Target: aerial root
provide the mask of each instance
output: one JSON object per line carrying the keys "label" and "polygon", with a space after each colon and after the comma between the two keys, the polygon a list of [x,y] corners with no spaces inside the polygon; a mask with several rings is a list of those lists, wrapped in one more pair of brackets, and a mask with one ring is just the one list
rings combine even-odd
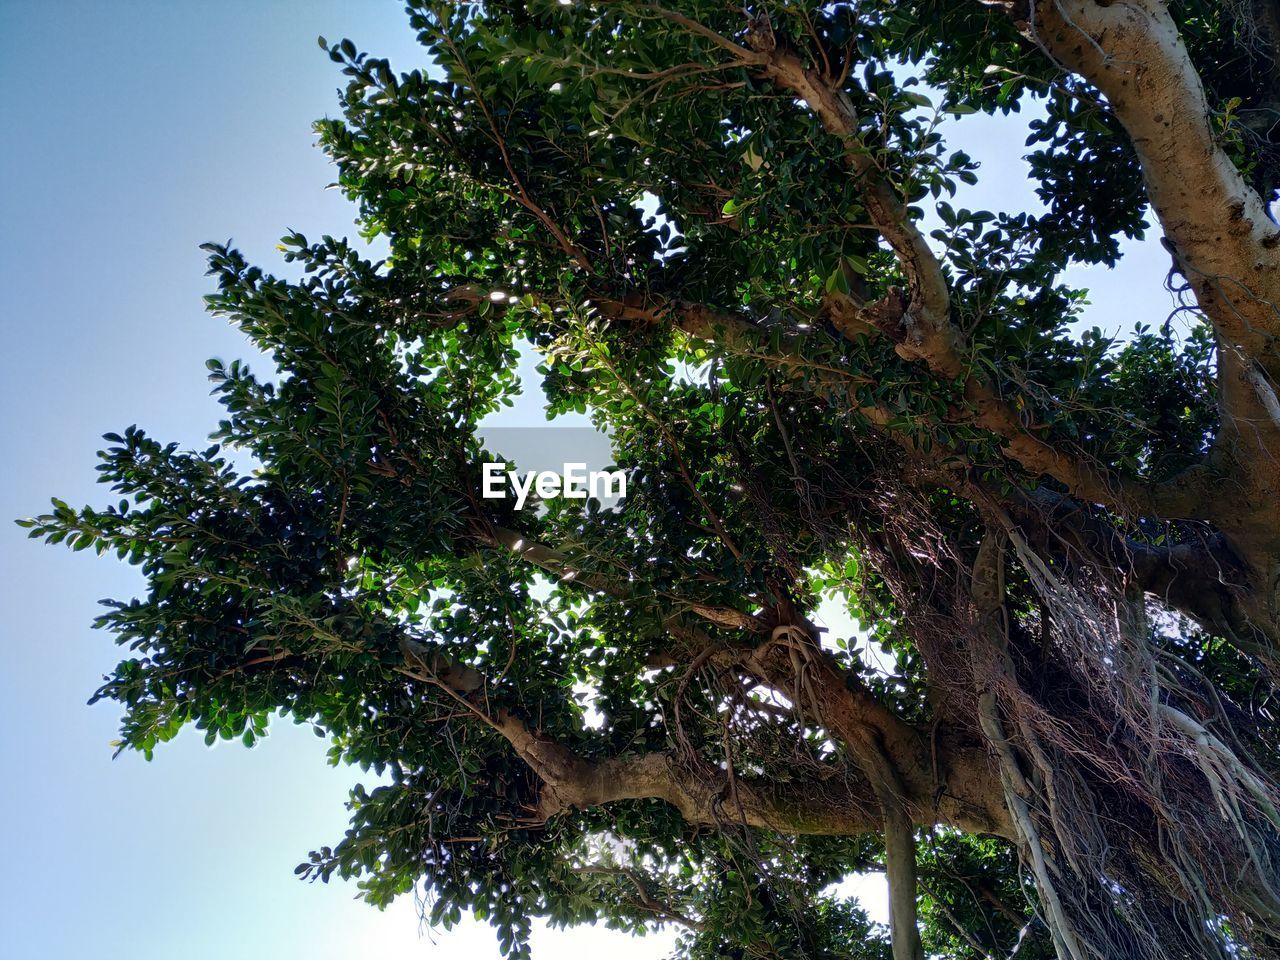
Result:
{"label": "aerial root", "polygon": [[[1225,719],[1221,702],[1187,687],[1173,671],[1158,668],[1144,598],[1092,571],[1064,571],[1041,560],[1013,526],[996,523],[989,527],[973,566],[971,591],[976,617],[971,652],[979,728],[998,765],[1004,795],[1024,863],[1035,884],[1041,913],[1062,960],[1118,957],[1232,956],[1253,939],[1255,929],[1280,914],[1280,807],[1275,786],[1248,755],[1216,735],[1210,725]],[[1026,682],[1020,676],[1004,594],[1007,555],[1012,555],[1051,615],[1053,684]],[[1074,715],[1054,700],[1070,695],[1087,708]]]}

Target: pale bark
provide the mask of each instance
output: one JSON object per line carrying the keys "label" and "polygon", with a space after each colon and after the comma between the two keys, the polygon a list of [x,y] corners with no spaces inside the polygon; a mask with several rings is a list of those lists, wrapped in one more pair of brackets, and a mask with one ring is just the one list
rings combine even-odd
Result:
{"label": "pale bark", "polygon": [[[1222,423],[1208,465],[1221,481],[1216,495],[1209,493],[1199,514],[1214,521],[1246,568],[1245,603],[1263,633],[1274,636],[1280,615],[1277,575],[1280,567],[1280,406],[1275,392],[1280,373],[1280,229],[1270,218],[1263,198],[1247,183],[1219,142],[1203,85],[1165,3],[1155,0],[1037,0],[1000,3],[1016,20],[1021,31],[1059,64],[1095,85],[1124,128],[1140,160],[1152,208],[1203,313],[1217,332]],[[1274,8],[1258,23],[1264,39],[1274,24]]]}

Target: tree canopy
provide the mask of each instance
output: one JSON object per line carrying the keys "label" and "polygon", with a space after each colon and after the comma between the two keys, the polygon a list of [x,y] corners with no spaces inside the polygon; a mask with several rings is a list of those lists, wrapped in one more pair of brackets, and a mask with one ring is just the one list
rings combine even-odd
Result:
{"label": "tree canopy", "polygon": [[[227,245],[210,244],[211,311],[239,326],[276,369],[210,360],[208,373],[225,413],[207,450],[182,450],[135,427],[107,436],[100,477],[121,500],[25,520],[33,536],[119,555],[146,575],[145,596],[109,602],[99,621],[128,652],[97,694],[123,707],[121,745],[147,754],[186,726],[252,744],[281,713],[332,739],[332,759],[377,770],[383,782],[352,792],[350,830],[298,868],[307,878],[354,877],[374,905],[418,890],[431,921],[449,926],[466,911],[493,923],[505,954],[525,957],[532,917],[639,931],[676,923],[684,957],[1270,957],[1280,955],[1280,756],[1273,715],[1280,635],[1280,232],[1270,213],[1280,178],[1280,7],[1272,0],[932,0],[735,4],[719,0],[413,3],[407,11],[425,51],[415,70],[321,40],[348,79],[340,117],[316,124],[367,240],[383,237],[388,255],[373,262],[345,240],[289,234],[280,247],[303,279],[278,279]],[[520,350],[537,350],[551,419],[576,410],[607,431],[630,486],[618,509],[553,497],[525,510],[481,496],[481,421],[516,395]],[[1173,314],[1157,288],[1136,332],[1119,339],[1079,327],[1085,293],[1062,282],[1070,265],[1116,263],[1121,240],[1151,233],[1169,249]],[[941,135],[975,114],[1032,114],[1026,160],[1046,212],[965,209],[962,190],[984,173]],[[891,894],[888,932],[832,887],[843,876],[884,870]],[[853,636],[823,635],[814,609],[834,597],[860,627]]]}

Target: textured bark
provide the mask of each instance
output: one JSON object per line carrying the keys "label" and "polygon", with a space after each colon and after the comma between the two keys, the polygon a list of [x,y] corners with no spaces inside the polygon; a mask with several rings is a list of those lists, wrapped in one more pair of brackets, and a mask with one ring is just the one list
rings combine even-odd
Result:
{"label": "textured bark", "polygon": [[[474,669],[455,663],[438,651],[405,642],[408,675],[444,690],[505,738],[545,785],[539,799],[539,816],[545,820],[574,808],[582,809],[623,800],[660,798],[676,807],[687,822],[710,826],[743,825],[793,834],[853,835],[880,831],[884,824],[884,780],[891,775],[900,807],[895,824],[930,826],[941,823],[972,833],[1010,836],[1010,827],[998,791],[992,789],[991,769],[980,747],[943,751],[931,767],[922,735],[892,715],[870,697],[856,694],[825,654],[813,647],[814,658],[826,665],[818,683],[822,698],[814,702],[820,720],[832,728],[860,757],[875,749],[882,765],[862,783],[846,777],[791,786],[734,775],[710,764],[693,762],[673,751],[652,752],[632,757],[589,759],[538,732],[509,710],[487,711],[482,693],[488,679]],[[798,680],[780,668],[759,666],[775,652],[766,647],[733,659],[736,664],[753,664],[780,686]],[[892,752],[880,746],[887,741],[894,745]]]}
{"label": "textured bark", "polygon": [[[1280,229],[1270,218],[1264,201],[1244,179],[1218,141],[1204,88],[1165,4],[1154,0],[1103,3],[1092,0],[1037,0],[1033,3],[1003,3],[1023,32],[1059,63],[1096,86],[1126,131],[1141,162],[1149,198],[1180,269],[1218,336],[1222,424],[1207,466],[1219,476],[1220,487],[1208,493],[1199,514],[1213,521],[1242,567],[1239,608],[1264,635],[1274,638],[1280,617],[1277,577],[1280,561],[1280,408],[1275,389],[1280,377]],[[1259,37],[1274,38],[1275,6],[1260,2]]]}
{"label": "textured bark", "polygon": [[1009,836],[1010,828],[1007,812],[992,779],[994,772],[983,747],[945,735],[934,741],[887,710],[834,662],[830,654],[801,639],[803,655],[798,661],[792,659],[790,645],[773,641],[734,661],[784,694],[799,686],[813,715],[856,755],[870,782],[887,779],[882,766],[886,761],[892,770],[893,788],[901,799],[907,818],[918,825],[942,823],[971,832]]}

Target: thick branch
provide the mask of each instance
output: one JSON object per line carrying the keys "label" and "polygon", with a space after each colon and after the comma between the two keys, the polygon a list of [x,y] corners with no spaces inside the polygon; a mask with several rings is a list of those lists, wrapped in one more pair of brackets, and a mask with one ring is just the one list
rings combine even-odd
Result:
{"label": "thick branch", "polygon": [[691,764],[668,752],[651,752],[635,756],[595,760],[584,758],[565,745],[532,728],[509,709],[488,710],[475,695],[487,682],[477,670],[451,661],[445,654],[406,638],[401,643],[407,674],[444,691],[504,738],[544,784],[538,803],[538,816],[545,820],[575,808],[583,809],[623,800],[662,799],[676,807],[688,823],[704,826],[741,825],[790,834],[851,835],[876,831],[879,824],[874,796],[843,780],[789,784],[764,779],[736,777],[731,785],[726,772],[709,764]]}
{"label": "thick branch", "polygon": [[950,320],[950,293],[942,266],[902,200],[858,140],[858,120],[851,101],[823,75],[809,67],[793,52],[772,46],[772,35],[767,33],[759,43],[767,46],[768,58],[763,70],[775,83],[802,98],[828,131],[847,144],[846,158],[862,189],[864,204],[872,221],[895,253],[908,281],[908,304],[904,319],[907,329],[907,340],[899,347],[904,356],[924,358],[928,356],[947,357],[951,379],[963,373],[962,367],[950,359],[960,357],[959,334]]}
{"label": "thick branch", "polygon": [[1220,144],[1206,93],[1166,4],[1160,0],[1121,0],[1105,3],[1092,0],[1022,0],[997,4],[1012,12],[1022,31],[1059,63],[1097,86],[1128,134],[1142,166],[1148,194],[1179,268],[1218,335],[1221,429],[1213,450],[1216,461],[1230,463],[1252,488],[1251,502],[1233,504],[1226,515],[1250,513],[1244,532],[1256,541],[1259,527],[1268,534],[1257,547],[1239,542],[1255,565],[1264,564],[1280,550],[1274,504],[1280,493],[1280,466],[1274,453],[1280,440],[1275,386],[1280,379],[1280,231],[1268,216],[1265,201],[1248,184]]}
{"label": "thick branch", "polygon": [[[719,767],[665,751],[597,760],[589,759],[531,727],[509,709],[488,710],[480,695],[487,681],[476,669],[452,662],[444,653],[406,638],[401,643],[406,674],[442,690],[506,740],[543,783],[537,814],[545,820],[575,808],[584,809],[622,800],[661,799],[676,807],[688,824],[719,827],[739,825],[789,834],[846,835],[879,832],[885,826],[880,799],[872,787],[846,778],[783,784],[773,779],[733,776]],[[969,832],[1005,835],[1003,815],[986,809],[986,800],[943,797],[938,804],[917,802],[901,808],[911,822],[930,827],[940,819]],[[956,779],[985,791],[982,772],[976,770]]]}
{"label": "thick branch", "polygon": [[[1033,475],[1053,477],[1081,500],[1103,504],[1126,515],[1157,517],[1164,519],[1199,519],[1205,516],[1212,491],[1212,478],[1207,467],[1194,468],[1166,482],[1155,483],[1118,476],[1082,453],[1042,440],[1025,427],[1011,405],[986,381],[972,374],[963,378],[970,422],[1005,439],[1004,453]],[[692,337],[717,344],[734,353],[752,356],[758,349],[759,332],[741,315],[700,304],[654,297],[625,300],[596,300],[596,307],[606,316],[649,325],[669,323]],[[856,405],[849,390],[859,379],[855,372],[815,369],[803,358],[783,351],[770,359],[783,373],[806,373],[809,389],[831,401],[848,405],[872,425],[884,430],[896,415],[885,406]],[[887,302],[857,308],[848,297],[832,296],[827,299],[828,317],[839,331],[883,333],[882,317],[902,317],[903,309]],[[927,354],[939,362],[940,372],[948,375],[963,368],[958,354]],[[892,434],[917,457],[923,453],[901,433]],[[947,450],[950,459],[965,459],[961,450]]]}
{"label": "thick branch", "polygon": [[1280,231],[1268,216],[1263,200],[1247,184],[1218,141],[1204,88],[1165,3],[1153,0],[1101,3],[1094,0],[1037,0],[1032,8],[1011,4],[1018,12],[1020,28],[1060,63],[1094,84],[1106,97],[1112,111],[1128,133],[1142,165],[1149,198],[1180,263],[1207,313],[1227,340],[1255,358],[1270,355],[1280,326]]}
{"label": "thick branch", "polygon": [[1044,489],[1020,496],[1011,506],[1011,513],[1031,538],[1053,554],[1065,552],[1068,563],[1099,564],[1108,569],[1127,571],[1143,591],[1161,601],[1163,605],[1194,620],[1209,631],[1228,640],[1243,653],[1258,660],[1274,675],[1280,677],[1280,638],[1274,618],[1265,607],[1267,591],[1250,580],[1254,575],[1221,534],[1206,533],[1200,538],[1155,546],[1126,536],[1110,522],[1071,498]]}
{"label": "thick branch", "polygon": [[926,737],[879,702],[863,684],[799,631],[781,627],[770,640],[752,650],[736,649],[721,651],[714,660],[722,665],[733,664],[794,701],[798,710],[806,711],[846,747],[873,785],[880,784],[874,799],[882,808],[892,792],[909,822],[922,825],[942,822],[970,833],[1010,836],[1007,813],[993,785],[991,765],[981,747],[948,739],[930,745]]}
{"label": "thick branch", "polygon": [[[858,119],[849,98],[823,74],[809,67],[793,52],[772,46],[772,33],[760,41],[769,54],[764,71],[775,83],[802,98],[829,131],[847,144],[846,158],[862,189],[864,204],[874,224],[893,250],[908,281],[907,301],[894,312],[900,319],[900,329],[889,328],[879,316],[858,328],[887,334],[895,340],[897,352],[905,359],[922,361],[940,379],[962,382],[971,423],[1004,439],[1003,453],[1033,474],[1049,476],[1064,484],[1073,494],[1131,515],[1162,515],[1158,507],[1174,508],[1178,517],[1193,513],[1198,505],[1175,500],[1164,503],[1148,485],[1128,481],[1082,455],[1041,439],[1025,423],[997,386],[973,370],[962,334],[950,318],[950,293],[942,265],[901,198],[858,140]],[[846,298],[835,297],[833,304],[837,329],[847,329],[852,316],[863,312]]]}

